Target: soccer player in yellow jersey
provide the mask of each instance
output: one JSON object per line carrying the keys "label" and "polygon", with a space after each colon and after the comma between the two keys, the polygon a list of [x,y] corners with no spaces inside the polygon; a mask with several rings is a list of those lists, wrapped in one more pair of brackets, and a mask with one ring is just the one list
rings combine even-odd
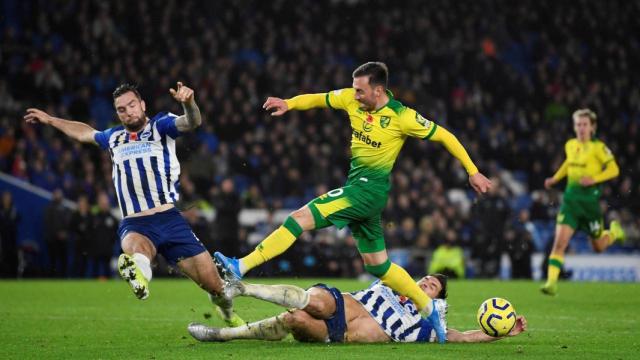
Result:
{"label": "soccer player in yellow jersey", "polygon": [[597,124],[597,115],[589,109],[580,109],[573,113],[574,130],[576,134],[576,138],[568,140],[565,145],[566,160],[562,164],[558,171],[551,177],[546,179],[544,185],[548,189],[565,177],[568,178],[563,198],[563,202],[558,215],[553,248],[548,261],[548,278],[546,284],[542,286],[541,291],[548,295],[555,295],[557,291],[557,282],[564,260],[564,254],[570,240],[577,229],[588,233],[593,247],[596,252],[601,252],[614,242],[624,240],[625,235],[618,221],[612,221],[609,231],[604,229],[603,218],[599,202],[601,191],[599,184],[617,177],[619,173],[619,168],[612,153],[602,141],[593,138]]}
{"label": "soccer player in yellow jersey", "polygon": [[381,222],[381,214],[386,204],[390,186],[389,175],[401,148],[408,136],[442,143],[462,164],[468,173],[471,186],[479,193],[485,193],[492,183],[480,173],[457,138],[448,131],[396,100],[387,88],[388,72],[386,64],[378,62],[369,62],[358,67],[353,73],[352,87],[326,93],[301,95],[285,100],[269,96],[263,108],[272,111],[272,116],[280,116],[291,110],[306,110],[314,108],[329,108],[347,111],[352,129],[351,149],[352,159],[346,185],[320,196],[290,215],[282,225],[257,246],[253,252],[237,261],[215,252],[214,257],[223,266],[225,273],[239,279],[249,270],[284,252],[305,231],[334,225],[340,228],[349,225],[367,271],[380,279],[389,287],[413,300],[420,310],[427,316],[432,313],[432,302],[404,269],[390,262],[386,251]]}

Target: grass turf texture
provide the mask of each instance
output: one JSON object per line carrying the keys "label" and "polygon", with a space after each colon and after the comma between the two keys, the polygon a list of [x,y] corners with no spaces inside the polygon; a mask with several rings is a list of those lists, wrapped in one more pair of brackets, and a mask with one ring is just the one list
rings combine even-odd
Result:
{"label": "grass turf texture", "polygon": [[[628,359],[637,358],[640,347],[640,286],[633,284],[583,283],[561,283],[559,296],[552,298],[540,295],[538,291],[539,284],[531,282],[450,281],[449,326],[461,330],[476,329],[476,312],[480,303],[487,298],[497,296],[511,300],[517,312],[527,316],[530,331],[517,337],[486,344],[368,344],[314,344],[298,343],[290,337],[281,342],[270,342],[246,340],[223,343],[197,343],[186,331],[187,323],[195,321],[221,326],[222,322],[217,319],[204,293],[189,280],[153,280],[150,298],[145,301],[136,300],[124,281],[0,281],[0,359],[92,358],[171,359],[181,358],[302,359],[322,358],[327,359],[421,358],[456,359],[533,358]],[[236,301],[237,310],[245,320],[252,321],[279,313],[281,308],[254,299],[242,298]],[[350,280],[329,279],[322,281],[346,291],[363,289],[368,284]],[[252,282],[293,284],[306,287],[319,281],[312,279],[248,279]]]}

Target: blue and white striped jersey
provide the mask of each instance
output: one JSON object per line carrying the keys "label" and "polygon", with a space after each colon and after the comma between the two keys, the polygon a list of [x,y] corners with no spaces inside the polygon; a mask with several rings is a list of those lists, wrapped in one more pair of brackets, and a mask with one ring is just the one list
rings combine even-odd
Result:
{"label": "blue and white striped jersey", "polygon": [[95,133],[94,139],[102,149],[109,150],[112,161],[112,176],[118,199],[122,216],[124,217],[165,204],[176,202],[179,198],[179,185],[180,165],[176,155],[175,140],[180,134],[175,123],[178,116],[174,114],[163,112],[152,118],[142,130],[136,133],[128,133],[123,126],[119,126]]}
{"label": "blue and white striped jersey", "polygon": [[380,325],[383,330],[393,341],[400,342],[431,342],[436,341],[436,335],[431,324],[427,320],[423,319],[416,307],[410,299],[400,295],[387,286],[383,285],[380,280],[376,280],[367,289],[351,293],[351,296],[363,305],[370,314]]}

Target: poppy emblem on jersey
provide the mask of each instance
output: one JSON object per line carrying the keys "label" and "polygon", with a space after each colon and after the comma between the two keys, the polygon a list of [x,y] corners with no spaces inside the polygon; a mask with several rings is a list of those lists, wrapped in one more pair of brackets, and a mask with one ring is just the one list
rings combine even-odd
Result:
{"label": "poppy emblem on jersey", "polygon": [[132,141],[136,141],[138,138],[137,133],[130,133],[129,136],[129,140]]}
{"label": "poppy emblem on jersey", "polygon": [[387,116],[381,116],[380,120],[380,124],[381,128],[385,128],[389,126],[391,118]]}
{"label": "poppy emblem on jersey", "polygon": [[365,121],[363,121],[363,129],[364,131],[369,132],[373,129],[373,118],[371,114],[367,114]]}

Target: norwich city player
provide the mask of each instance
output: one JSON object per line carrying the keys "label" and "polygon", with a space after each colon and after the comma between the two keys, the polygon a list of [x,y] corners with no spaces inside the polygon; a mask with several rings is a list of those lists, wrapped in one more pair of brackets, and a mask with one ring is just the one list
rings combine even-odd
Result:
{"label": "norwich city player", "polygon": [[425,316],[432,314],[432,302],[404,269],[390,262],[385,247],[381,222],[381,213],[385,207],[390,186],[389,174],[404,142],[409,136],[441,143],[462,163],[468,173],[471,186],[479,193],[485,193],[491,185],[490,181],[480,173],[459,141],[447,130],[422,116],[414,110],[400,103],[387,88],[388,72],[386,65],[380,62],[369,62],[358,67],[353,73],[353,87],[324,93],[300,95],[287,100],[269,97],[263,106],[267,110],[273,110],[272,116],[280,116],[290,110],[306,110],[314,108],[327,108],[345,110],[349,116],[352,132],[351,146],[352,158],[346,185],[320,196],[290,215],[281,226],[260,243],[252,253],[240,259],[231,259],[217,252],[213,256],[226,269],[226,274],[239,279],[248,271],[282,253],[305,231],[322,228],[334,225],[340,228],[349,226],[368,272],[382,280],[384,284],[413,300]]}
{"label": "norwich city player", "polygon": [[596,131],[597,119],[596,113],[588,109],[580,109],[573,113],[574,130],[576,134],[576,138],[568,140],[565,145],[566,159],[554,176],[545,180],[545,188],[549,189],[566,176],[568,177],[567,185],[563,198],[563,202],[558,215],[554,242],[548,263],[548,278],[546,284],[540,289],[544,294],[555,295],[557,291],[557,282],[564,260],[564,254],[570,240],[577,229],[588,233],[593,247],[596,252],[601,252],[614,242],[624,240],[625,235],[620,225],[616,220],[611,222],[610,230],[603,230],[603,217],[599,202],[601,191],[599,184],[618,176],[619,168],[609,148],[602,141],[592,138]]}

